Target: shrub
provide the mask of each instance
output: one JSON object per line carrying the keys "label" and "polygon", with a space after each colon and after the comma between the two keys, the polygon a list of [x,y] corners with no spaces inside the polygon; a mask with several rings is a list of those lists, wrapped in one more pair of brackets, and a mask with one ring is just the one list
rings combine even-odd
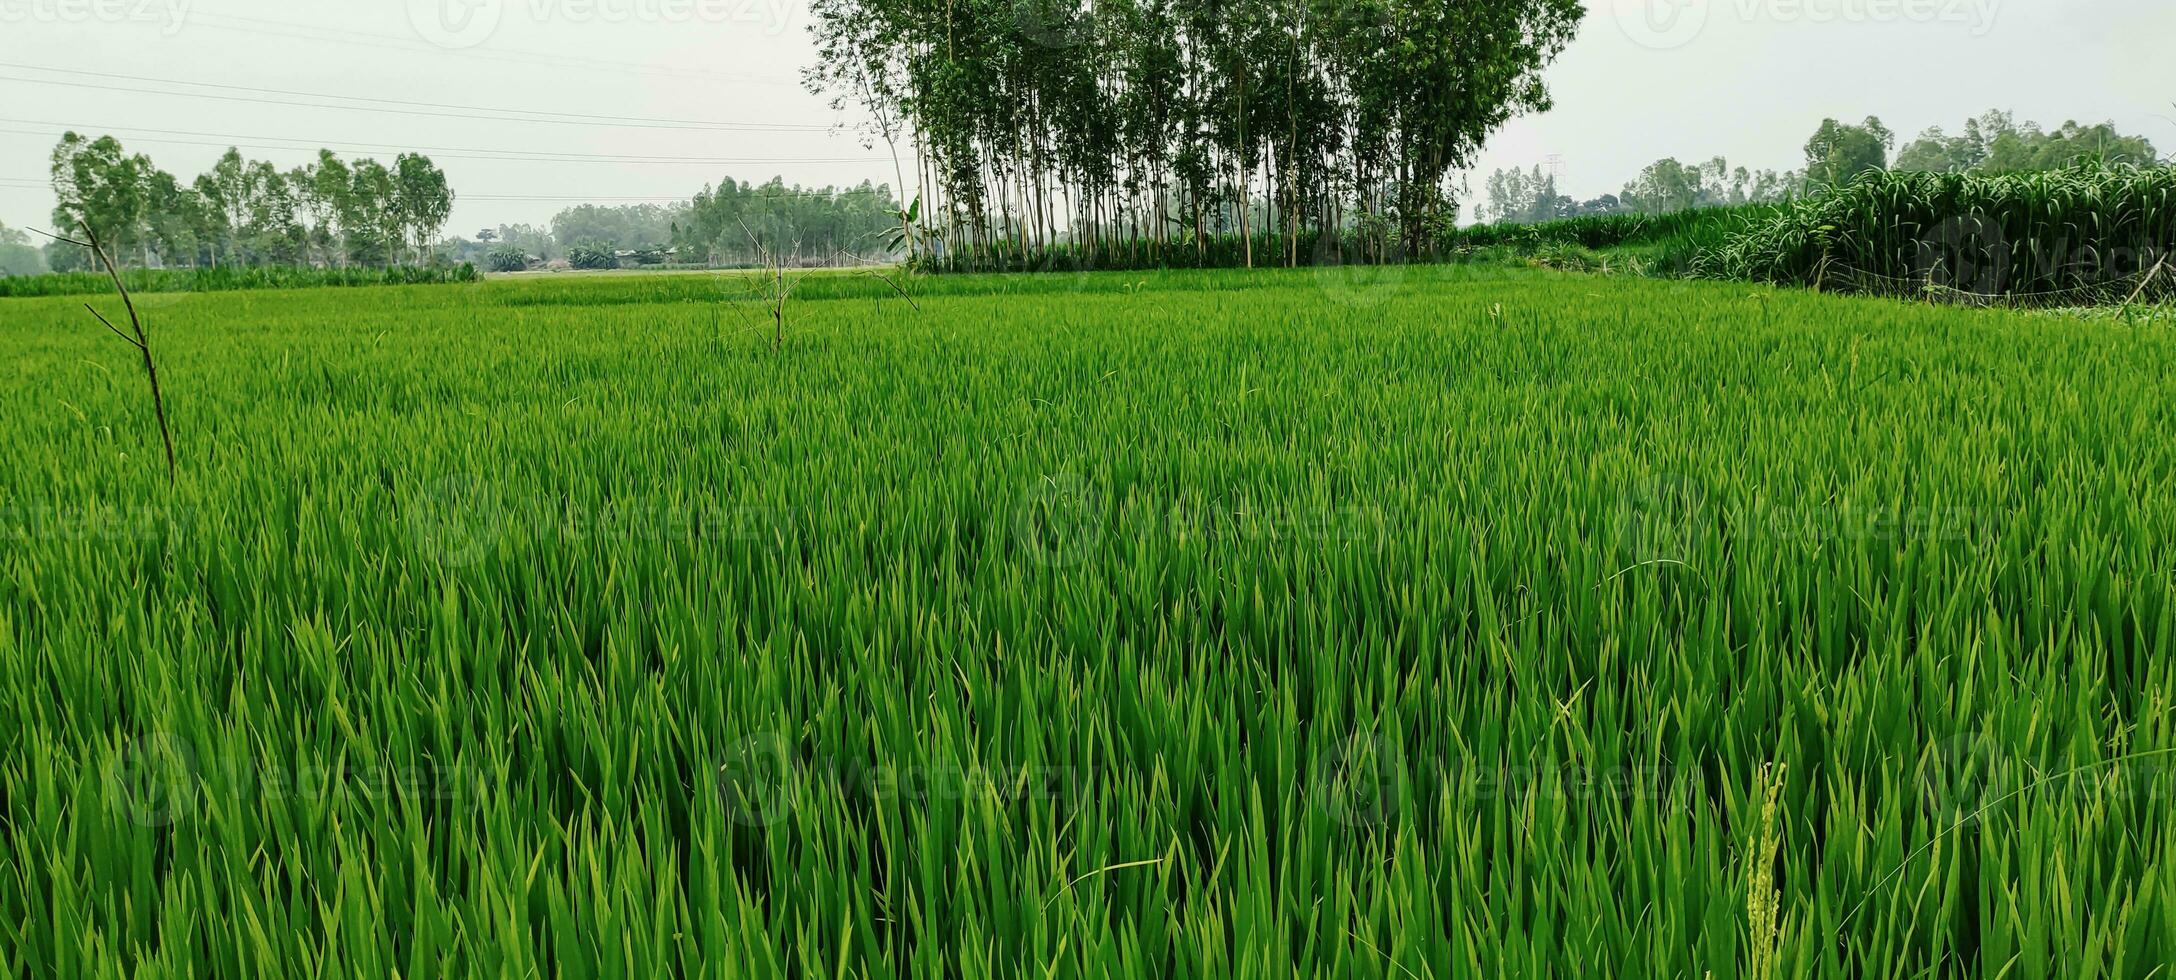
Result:
{"label": "shrub", "polygon": [[568,259],[573,268],[588,270],[617,269],[619,264],[613,247],[609,244],[594,242],[584,242],[575,244],[568,249]]}
{"label": "shrub", "polygon": [[502,273],[524,271],[528,265],[528,254],[521,248],[509,245],[502,245],[492,249],[487,253],[486,261],[491,271]]}

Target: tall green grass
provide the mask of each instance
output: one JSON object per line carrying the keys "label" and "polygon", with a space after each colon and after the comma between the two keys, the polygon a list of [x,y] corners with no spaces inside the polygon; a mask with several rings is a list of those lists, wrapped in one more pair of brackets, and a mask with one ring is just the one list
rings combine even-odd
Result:
{"label": "tall green grass", "polygon": [[[132,293],[182,292],[209,292],[242,290],[432,284],[474,282],[481,278],[472,264],[424,267],[347,268],[227,267],[188,269],[132,269],[124,272],[124,279]],[[76,272],[0,278],[0,298],[93,295],[112,292],[114,286],[105,273]]]}
{"label": "tall green grass", "polygon": [[2160,330],[1714,284],[1420,268],[932,279],[912,309],[864,276],[809,277],[778,352],[728,276],[672,276],[148,298],[184,467],[171,490],[131,367],[71,300],[0,301],[0,862],[0,971],[16,976],[1404,978],[1419,977],[2154,977],[2176,956],[2176,836],[2173,749],[2176,337]]}
{"label": "tall green grass", "polygon": [[1853,291],[1932,294],[2058,305],[2121,301],[2139,289],[2176,284],[2176,270],[2154,271],[2176,255],[2176,168],[2090,167],[2001,175],[1879,172],[1784,208],[1703,258],[1701,271],[1711,276]]}

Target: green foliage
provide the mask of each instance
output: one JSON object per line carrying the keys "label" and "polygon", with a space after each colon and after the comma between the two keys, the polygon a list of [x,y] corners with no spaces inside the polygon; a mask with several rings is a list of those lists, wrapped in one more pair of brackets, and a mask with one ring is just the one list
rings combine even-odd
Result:
{"label": "green foliage", "polygon": [[501,225],[495,230],[498,243],[520,249],[532,256],[546,260],[560,257],[559,243],[549,228],[521,224]]}
{"label": "green foliage", "polygon": [[[479,275],[471,264],[422,267],[340,268],[223,267],[190,269],[128,269],[122,274],[131,292],[145,294],[247,290],[455,283],[478,281]],[[99,295],[113,292],[113,284],[105,272],[76,271],[0,279],[0,297],[33,297]]]}
{"label": "green foliage", "polygon": [[1546,174],[1538,164],[1529,172],[1516,169],[1494,171],[1487,182],[1485,203],[1477,210],[1482,222],[1507,223],[1535,223],[1569,216],[1568,211],[1577,207],[1577,202],[1558,194],[1554,177]]}
{"label": "green foliage", "polygon": [[689,206],[683,202],[666,205],[645,203],[615,206],[584,204],[562,210],[551,221],[551,235],[559,243],[570,246],[576,243],[588,243],[608,250],[664,247],[673,243],[675,226],[684,219]]}
{"label": "green foliage", "polygon": [[2110,122],[2090,126],[2068,121],[2051,133],[2030,122],[2019,124],[2009,112],[1992,111],[1967,122],[1961,135],[1950,137],[1939,127],[1930,128],[1898,153],[1896,168],[1944,173],[1980,172],[2001,174],[2063,169],[2085,165],[2154,167],[2159,161],[2158,153],[2147,138],[2120,134]]}
{"label": "green foliage", "polygon": [[[1370,251],[1417,253],[1457,214],[1451,176],[1472,163],[1484,139],[1514,115],[1551,106],[1541,73],[1571,40],[1586,9],[1580,0],[1269,2],[1179,4],[1156,0],[1087,4],[1042,0],[932,4],[882,0],[818,0],[812,7],[820,63],[808,74],[811,85],[869,110],[888,141],[912,133],[930,198],[924,215],[944,238],[931,257],[961,267],[1009,268],[1018,253],[1065,247],[1097,265],[1143,264],[1139,251],[1195,251],[1164,264],[1204,264],[1209,236],[1236,235],[1246,264],[1297,264],[1303,236],[1336,236],[1366,215],[1385,217],[1397,242],[1371,244]],[[1259,232],[1283,239],[1258,255],[1252,246]]]}
{"label": "green foliage", "polygon": [[118,263],[136,267],[333,266],[386,266],[405,261],[429,262],[431,246],[450,212],[453,196],[442,173],[425,156],[401,154],[393,170],[368,159],[349,165],[325,150],[314,164],[283,172],[267,162],[247,160],[232,148],[188,185],[156,167],[147,156],[127,154],[113,137],[90,138],[71,132],[52,151],[51,174],[57,203],[52,220],[61,228],[74,229],[87,219],[112,246]]}
{"label": "green foliage", "polygon": [[487,254],[488,269],[495,272],[516,272],[525,270],[528,266],[529,256],[524,249],[510,245],[501,245],[491,249]]}
{"label": "green foliage", "polygon": [[[1363,229],[1351,229],[1331,238],[1304,231],[1297,237],[1297,266],[1330,268],[1362,264],[1402,263],[1409,258],[1432,261],[1470,261],[1478,257],[1533,258],[1550,245],[1567,244],[1638,260],[1637,272],[1661,276],[1689,275],[1698,254],[1717,247],[1757,217],[1772,213],[1773,205],[1739,205],[1650,215],[1631,213],[1597,214],[1533,224],[1476,225],[1439,232],[1424,255],[1409,257],[1401,251],[1387,255],[1377,250],[1383,239]],[[1215,235],[1185,249],[1108,254],[1061,244],[1037,250],[1014,249],[1002,242],[982,256],[962,255],[917,260],[910,265],[918,271],[936,273],[989,272],[1068,272],[1241,267],[1246,258],[1248,243],[1234,235]],[[1252,249],[1257,255],[1284,246],[1278,235],[1256,235]]]}
{"label": "green foliage", "polygon": [[2120,166],[1991,175],[1891,171],[1869,174],[1830,192],[1790,204],[1759,221],[1702,261],[1707,275],[1848,291],[1935,292],[2010,301],[2074,304],[2138,281],[2176,252],[2176,169]]}
{"label": "green foliage", "polygon": [[1388,269],[939,278],[919,283],[916,315],[870,276],[807,276],[784,351],[714,315],[732,276],[561,277],[450,288],[170,297],[155,309],[177,432],[200,434],[175,490],[143,459],[157,441],[122,352],[67,299],[0,305],[1,540],[0,958],[20,977],[654,977],[1242,980],[1625,976],[1798,978],[2151,977],[2176,957],[2176,822],[2169,819],[2176,694],[2176,437],[2176,332],[1746,287],[1418,266]]}
{"label": "green foliage", "polygon": [[1683,164],[1673,158],[1662,159],[1644,169],[1637,179],[1625,186],[1620,197],[1625,210],[1656,214],[1695,209],[1779,202],[1801,193],[1804,178],[1796,172],[1779,174],[1771,170],[1752,171],[1742,167],[1732,170],[1722,156],[1696,166]]}
{"label": "green foliage", "polygon": [[1571,218],[1630,214],[1666,214],[1680,211],[1782,201],[1800,192],[1803,179],[1799,173],[1779,174],[1771,170],[1753,171],[1743,167],[1732,169],[1724,158],[1716,157],[1700,165],[1688,165],[1669,157],[1650,165],[1622,189],[1621,195],[1607,195],[1583,203],[1557,193],[1554,180],[1536,166],[1530,174],[1516,170],[1497,171],[1487,183],[1487,202],[1478,212],[1483,223],[1531,224]]}
{"label": "green foliage", "polygon": [[616,269],[620,266],[614,249],[610,243],[590,241],[576,243],[568,248],[567,253],[569,262],[575,269],[592,270]]}
{"label": "green foliage", "polygon": [[37,275],[47,271],[47,265],[42,251],[34,245],[27,233],[0,225],[0,277],[8,277]]}
{"label": "green foliage", "polygon": [[[1493,251],[1507,256],[1539,260],[1543,265],[1584,270],[1602,268],[1662,277],[1692,276],[1702,256],[1720,248],[1745,227],[1777,211],[1773,204],[1741,204],[1653,214],[1592,215],[1530,225],[1484,225],[1461,229],[1445,241],[1447,251],[1458,256]],[[1566,246],[1582,251],[1568,253]]]}
{"label": "green foliage", "polygon": [[1806,178],[1813,186],[1824,187],[1840,185],[1863,174],[1887,167],[1888,152],[1895,142],[1894,134],[1884,126],[1878,118],[1869,116],[1861,125],[1843,124],[1834,119],[1826,119],[1805,146]]}
{"label": "green foliage", "polygon": [[673,240],[685,260],[705,259],[714,264],[759,263],[759,250],[766,250],[794,264],[852,264],[859,260],[903,257],[905,249],[887,249],[884,236],[900,231],[900,206],[887,186],[868,183],[845,189],[792,187],[777,178],[761,186],[728,178],[696,195],[675,229]]}

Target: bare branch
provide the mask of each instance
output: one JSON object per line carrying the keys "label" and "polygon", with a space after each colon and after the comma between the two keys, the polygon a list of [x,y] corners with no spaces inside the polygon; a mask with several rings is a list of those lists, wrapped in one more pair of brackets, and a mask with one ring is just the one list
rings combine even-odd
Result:
{"label": "bare branch", "polygon": [[117,328],[96,309],[86,302],[84,306],[95,318],[111,332],[125,342],[140,349],[142,345],[135,339]]}
{"label": "bare branch", "polygon": [[78,243],[90,249],[102,263],[123,301],[134,335],[132,339],[86,303],[86,308],[108,329],[128,341],[139,351],[151,393],[168,465],[170,485],[178,482],[178,466],[169,422],[147,332],[116,263],[103,246],[90,224],[86,221],[81,224],[87,243]]}
{"label": "bare branch", "polygon": [[53,240],[86,248],[92,247],[87,243],[36,228],[27,228],[32,232],[42,235]]}
{"label": "bare branch", "polygon": [[905,288],[888,276],[879,271],[869,270],[865,274],[875,277],[890,287],[909,303],[910,307],[916,311],[921,312],[917,301]]}

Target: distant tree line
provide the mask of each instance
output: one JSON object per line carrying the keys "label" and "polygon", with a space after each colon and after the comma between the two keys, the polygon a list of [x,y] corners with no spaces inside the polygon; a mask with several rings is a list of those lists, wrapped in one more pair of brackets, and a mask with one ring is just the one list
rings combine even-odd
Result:
{"label": "distant tree line", "polygon": [[1889,169],[1940,172],[2018,173],[2056,170],[2092,161],[2153,167],[2160,158],[2147,138],[2121,134],[2110,123],[2088,126],[2069,121],[2051,132],[2031,122],[2019,124],[2009,112],[1993,111],[1967,122],[1959,135],[1950,136],[1940,127],[1929,128],[1890,159],[1897,137],[1875,116],[1854,125],[1827,118],[1804,145],[1805,169],[1785,172],[1732,169],[1721,156],[1702,164],[1685,164],[1671,157],[1650,165],[1618,193],[1582,202],[1558,193],[1554,180],[1540,168],[1497,170],[1488,180],[1478,217],[1487,223],[1531,223],[1585,215],[1625,213],[1664,214],[1691,208],[1780,201],[1849,180],[1865,172]]}
{"label": "distant tree line", "polygon": [[898,224],[901,206],[888,186],[865,182],[846,189],[789,187],[778,177],[762,185],[726,179],[698,193],[676,220],[673,239],[683,258],[694,256],[713,264],[746,264],[758,261],[758,246],[794,264],[852,264],[867,258],[889,257],[883,235]]}
{"label": "distant tree line", "polygon": [[32,242],[29,235],[23,231],[0,225],[0,276],[20,276],[35,275],[47,271],[47,264],[43,254]]}
{"label": "distant tree line", "polygon": [[1581,0],[1501,0],[1449,3],[1408,0],[1117,0],[1088,4],[1054,0],[935,4],[897,0],[815,0],[818,65],[807,73],[811,87],[870,110],[881,138],[910,146],[926,200],[916,212],[928,229],[903,228],[919,247],[989,256],[1066,246],[1073,254],[1135,261],[1171,250],[1205,251],[1209,236],[1236,232],[1245,244],[1244,261],[1298,264],[1303,239],[1344,241],[1360,230],[1373,254],[1424,248],[1456,220],[1453,176],[1470,165],[1485,138],[1514,115],[1551,105],[1540,73],[1571,40],[1584,13]]}
{"label": "distant tree line", "polygon": [[2148,138],[2120,134],[2110,122],[2087,126],[2070,120],[2050,132],[2031,122],[2018,123],[2011,112],[1992,111],[1966,122],[1961,133],[1949,137],[1941,127],[1930,128],[1898,152],[1893,169],[1950,173],[1961,172],[2000,174],[2051,171],[2091,162],[2151,167],[2159,161],[2158,153]]}
{"label": "distant tree line", "polygon": [[760,185],[727,177],[697,193],[691,201],[610,206],[584,203],[558,212],[547,229],[523,224],[480,230],[474,239],[449,243],[453,251],[496,271],[514,271],[538,262],[564,261],[576,269],[663,264],[728,266],[756,264],[761,249],[794,265],[838,265],[893,258],[886,235],[899,226],[901,206],[889,186],[867,182],[847,188],[788,186],[781,177]]}
{"label": "distant tree line", "polygon": [[[110,136],[93,139],[71,131],[51,151],[51,179],[57,201],[52,222],[64,230],[88,220],[124,264],[141,267],[382,266],[425,261],[451,211],[454,196],[443,173],[425,155],[400,153],[390,166],[368,158],[349,163],[327,150],[310,164],[283,170],[268,162],[247,160],[231,148],[207,171],[186,184]],[[61,247],[46,251],[54,270],[83,268],[89,259],[79,248]]]}
{"label": "distant tree line", "polygon": [[1774,201],[1794,195],[1803,184],[1802,174],[1730,167],[1725,158],[1718,156],[1704,163],[1687,164],[1670,157],[1651,164],[1617,194],[1606,194],[1584,201],[1558,193],[1555,180],[1540,168],[1497,170],[1488,180],[1478,214],[1483,223],[1531,223],[1591,215],[1669,213],[1690,208]]}
{"label": "distant tree line", "polygon": [[686,211],[687,205],[682,201],[669,204],[648,203],[614,206],[585,204],[563,210],[554,216],[550,224],[551,235],[560,245],[569,247],[581,243],[594,243],[613,249],[642,250],[662,250],[672,245],[674,225]]}

